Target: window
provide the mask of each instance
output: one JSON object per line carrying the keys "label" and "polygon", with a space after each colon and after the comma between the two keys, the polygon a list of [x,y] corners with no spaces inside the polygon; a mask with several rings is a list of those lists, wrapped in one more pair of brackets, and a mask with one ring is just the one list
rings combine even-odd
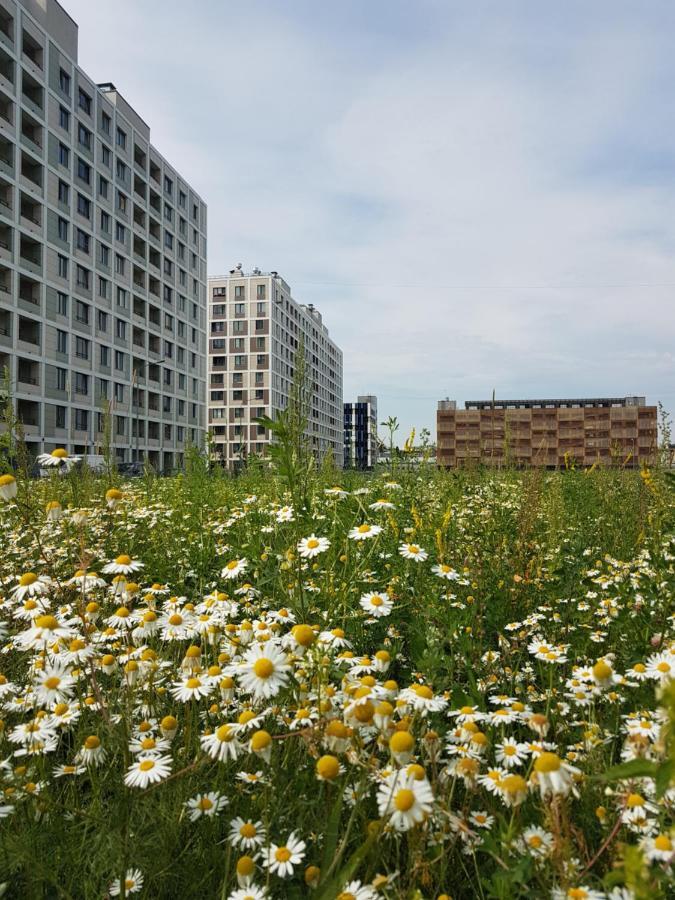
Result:
{"label": "window", "polygon": [[77,321],[85,324],[89,324],[89,311],[90,313],[89,305],[79,300],[75,300],[75,316]]}
{"label": "window", "polygon": [[78,227],[77,232],[77,248],[87,254],[89,254],[90,248],[90,239],[88,235],[80,229]]}
{"label": "window", "polygon": [[101,130],[109,136],[111,132],[111,117],[107,113],[103,112],[101,114]]}
{"label": "window", "polygon": [[242,334],[246,332],[246,323],[242,321],[233,321],[232,326],[233,333]]}
{"label": "window", "polygon": [[64,354],[68,354],[68,336],[67,332],[61,330],[57,330],[57,352]]}
{"label": "window", "polygon": [[91,105],[92,101],[90,96],[81,88],[79,88],[78,101],[79,106],[87,115],[91,115]]}
{"label": "window", "polygon": [[76,357],[83,359],[89,359],[89,341],[82,337],[76,335]]}
{"label": "window", "polygon": [[62,292],[57,292],[57,311],[59,315],[66,316],[68,315],[68,296]]}
{"label": "window", "polygon": [[77,200],[77,210],[79,214],[88,219],[90,218],[91,206],[91,202],[85,197],[82,194],[78,193]]}
{"label": "window", "polygon": [[164,176],[164,189],[167,194],[172,195],[173,187],[173,182],[168,176]]}
{"label": "window", "polygon": [[88,375],[83,373],[76,372],[74,375],[74,392],[83,395],[88,395]]}
{"label": "window", "polygon": [[66,429],[66,407],[62,406],[55,406],[55,427],[61,429]]}
{"label": "window", "polygon": [[115,232],[116,240],[120,242],[124,242],[125,238],[125,228],[121,223],[116,223]]}
{"label": "window", "polygon": [[123,180],[126,180],[127,174],[127,166],[120,160],[116,160],[116,171],[117,177]]}
{"label": "window", "polygon": [[116,403],[124,403],[124,385],[116,382],[114,386],[114,395]]}
{"label": "window", "polygon": [[69,149],[63,143],[59,143],[59,162],[62,166],[69,167]]}
{"label": "window", "polygon": [[115,254],[115,270],[117,274],[121,275],[125,275],[125,258],[118,254]]}
{"label": "window", "polygon": [[235,355],[234,360],[235,366],[246,367],[246,355]]}
{"label": "window", "polygon": [[163,396],[163,412],[167,413],[171,413],[171,396]]}
{"label": "window", "polygon": [[99,331],[107,332],[108,324],[108,315],[105,311],[99,310],[97,312],[97,327]]}
{"label": "window", "polygon": [[233,341],[235,351],[236,350],[244,350],[245,344],[244,338],[235,338]]}
{"label": "window", "polygon": [[245,315],[245,304],[243,303],[235,303],[234,307],[235,315],[241,316]]}
{"label": "window", "polygon": [[67,242],[68,240],[68,221],[62,217],[58,217],[58,237],[60,241]]}
{"label": "window", "polygon": [[167,221],[172,222],[173,216],[173,210],[168,204],[164,204],[164,216]]}
{"label": "window", "polygon": [[68,277],[68,258],[59,254],[58,257],[58,273],[59,277],[67,279]]}
{"label": "window", "polygon": [[117,306],[123,309],[128,309],[128,292],[124,289],[118,286],[117,289],[117,296],[116,298]]}
{"label": "window", "polygon": [[120,339],[126,339],[126,322],[120,319],[116,319],[116,337]]}
{"label": "window", "polygon": [[186,195],[184,191],[180,190],[179,193],[179,205],[183,208],[187,207],[186,206]]}
{"label": "window", "polygon": [[106,399],[108,398],[108,387],[109,383],[107,379],[97,378],[97,392],[100,397]]}
{"label": "window", "polygon": [[98,284],[98,290],[99,296],[103,298],[110,299],[110,282],[106,279],[100,276],[99,275]]}
{"label": "window", "polygon": [[127,207],[128,201],[126,196],[122,192],[118,191],[117,200],[117,208],[123,213],[127,213]]}
{"label": "window", "polygon": [[89,185],[90,182],[91,170],[89,165],[78,156],[77,174],[79,178]]}
{"label": "window", "polygon": [[65,182],[63,180],[59,180],[58,187],[58,198],[59,202],[65,205],[69,205],[69,185]]}
{"label": "window", "polygon": [[61,91],[66,95],[70,96],[71,79],[69,74],[63,69],[60,69],[59,76],[59,86]]}
{"label": "window", "polygon": [[90,274],[89,270],[82,266],[78,265],[76,267],[76,282],[78,286],[84,289],[89,289],[90,283]]}
{"label": "window", "polygon": [[123,149],[126,149],[127,143],[127,135],[122,129],[118,127],[116,134],[116,139],[117,145]]}
{"label": "window", "polygon": [[264,320],[258,318],[255,322],[255,330],[258,331],[262,331],[264,328]]}
{"label": "window", "polygon": [[259,316],[264,316],[266,313],[266,304],[263,302],[257,302],[256,307],[256,314]]}
{"label": "window", "polygon": [[90,131],[86,127],[80,123],[78,123],[78,142],[87,149],[91,149],[91,140],[92,136]]}
{"label": "window", "polygon": [[214,287],[213,290],[213,296],[216,297],[225,297],[226,295],[226,287]]}
{"label": "window", "polygon": [[80,409],[75,409],[75,430],[80,431],[88,431],[89,423],[88,411]]}
{"label": "window", "polygon": [[59,123],[61,128],[68,131],[70,127],[70,113],[65,107],[61,106],[59,108]]}
{"label": "window", "polygon": [[235,298],[243,298],[244,296],[244,287],[242,286],[235,286]]}
{"label": "window", "polygon": [[215,316],[226,316],[226,304],[217,304],[212,307],[212,314]]}
{"label": "window", "polygon": [[99,183],[98,187],[100,196],[105,199],[109,198],[108,197],[108,192],[109,182],[103,176],[99,176]]}
{"label": "window", "polygon": [[115,353],[115,368],[118,370],[124,370],[124,363],[125,355],[123,352],[116,350]]}
{"label": "window", "polygon": [[111,152],[109,148],[102,144],[101,147],[101,158],[102,164],[109,168],[110,168],[111,164]]}
{"label": "window", "polygon": [[99,352],[100,366],[108,368],[110,364],[110,350],[107,346],[100,345]]}
{"label": "window", "polygon": [[109,214],[101,210],[100,225],[101,223],[101,230],[107,233],[111,233],[111,218]]}
{"label": "window", "polygon": [[260,283],[257,287],[257,299],[262,300],[266,299],[266,285]]}
{"label": "window", "polygon": [[173,241],[174,241],[173,237],[169,232],[165,231],[164,236],[164,243],[167,248],[173,249]]}
{"label": "window", "polygon": [[100,263],[106,267],[109,267],[110,263],[110,249],[105,245],[99,243],[100,251]]}

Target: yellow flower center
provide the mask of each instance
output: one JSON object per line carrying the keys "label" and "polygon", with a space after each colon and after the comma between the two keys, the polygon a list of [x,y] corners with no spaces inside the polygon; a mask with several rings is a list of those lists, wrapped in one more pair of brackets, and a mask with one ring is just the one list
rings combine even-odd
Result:
{"label": "yellow flower center", "polygon": [[368,533],[371,529],[371,526],[367,524],[363,524],[358,527],[358,532],[362,534]]}
{"label": "yellow flower center", "polygon": [[115,558],[115,563],[119,565],[125,566],[129,566],[132,562],[131,557],[125,554],[121,554]]}
{"label": "yellow flower center", "polygon": [[1,476],[0,477],[0,488],[14,483],[16,479],[10,475],[6,474]]}
{"label": "yellow flower center", "polygon": [[275,857],[278,862],[284,863],[289,861],[292,855],[288,848],[284,847],[279,847],[275,852]]}
{"label": "yellow flower center", "polygon": [[146,759],[141,762],[139,766],[140,771],[144,772],[149,771],[155,767],[155,761],[151,759]]}
{"label": "yellow flower center", "polygon": [[35,621],[35,624],[38,628],[53,631],[58,627],[58,622],[56,618],[52,615],[45,615],[41,616],[38,616]]}
{"label": "yellow flower center", "polygon": [[202,811],[206,811],[212,809],[214,805],[212,801],[208,797],[204,796],[200,798],[200,799],[197,805]]}
{"label": "yellow flower center", "polygon": [[375,607],[379,607],[383,605],[384,601],[382,597],[378,595],[376,595],[371,598],[371,605]]}
{"label": "yellow flower center", "polygon": [[258,678],[265,679],[269,678],[274,673],[274,664],[269,658],[261,657],[253,664],[253,671]]}
{"label": "yellow flower center", "polygon": [[182,624],[183,620],[182,616],[178,613],[174,613],[169,617],[168,621],[170,625],[174,626],[178,626]]}
{"label": "yellow flower center", "polygon": [[44,681],[44,686],[50,690],[56,689],[61,682],[61,679],[55,676],[51,676]]}
{"label": "yellow flower center", "polygon": [[665,660],[658,663],[656,667],[657,671],[663,673],[667,673],[671,671],[671,665]]}
{"label": "yellow flower center", "polygon": [[500,786],[505,793],[510,794],[516,794],[525,791],[527,787],[527,785],[523,777],[517,774],[513,774],[505,777],[499,782]]}
{"label": "yellow flower center", "polygon": [[316,549],[319,545],[320,542],[317,539],[313,538],[309,538],[311,539],[307,540],[306,545],[308,549]]}
{"label": "yellow flower center", "polygon": [[54,458],[59,459],[63,459],[68,457],[68,451],[63,448],[57,448],[52,451],[50,455]]}
{"label": "yellow flower center", "polygon": [[186,688],[193,690],[197,688],[201,687],[201,682],[199,678],[195,677],[192,677],[186,680]]}
{"label": "yellow flower center", "polygon": [[606,680],[612,676],[612,667],[604,660],[599,660],[593,667],[592,671],[594,676],[598,680]]}
{"label": "yellow flower center", "polygon": [[643,806],[645,802],[644,798],[640,795],[636,793],[632,793],[628,795],[626,802],[626,806],[629,808],[635,808]]}
{"label": "yellow flower center", "polygon": [[654,840],[654,847],[658,850],[664,852],[670,852],[673,848],[672,842],[670,838],[666,835],[658,835]]}
{"label": "yellow flower center", "polygon": [[549,752],[544,752],[536,759],[534,767],[537,773],[546,774],[557,771],[561,768],[562,762],[560,758],[557,754]]}
{"label": "yellow flower center", "polygon": [[141,746],[143,750],[150,750],[156,748],[156,741],[151,737],[146,737],[141,741]]}
{"label": "yellow flower center", "polygon": [[38,576],[31,572],[29,572],[22,575],[19,579],[19,585],[23,587],[32,585],[38,580]]}
{"label": "yellow flower center", "polygon": [[317,761],[316,768],[317,774],[326,780],[334,780],[339,774],[340,765],[338,760],[335,756],[329,755],[324,755]]}
{"label": "yellow flower center", "polygon": [[216,738],[221,742],[229,742],[234,738],[234,734],[231,729],[229,725],[225,724],[218,727],[216,731]]}
{"label": "yellow flower center", "polygon": [[409,545],[408,548],[408,552],[414,555],[418,554],[420,552],[420,548],[416,545]]}
{"label": "yellow flower center", "polygon": [[426,685],[414,685],[413,688],[414,691],[418,697],[429,700],[433,698],[433,691]]}
{"label": "yellow flower center", "polygon": [[415,796],[412,790],[406,789],[402,789],[397,792],[394,803],[395,802],[396,809],[402,812],[407,812],[412,808],[415,802]]}
{"label": "yellow flower center", "polygon": [[100,740],[97,736],[91,735],[85,739],[84,743],[84,747],[88,750],[92,750],[96,749],[100,747]]}
{"label": "yellow flower center", "polygon": [[260,751],[270,745],[272,739],[270,734],[264,730],[259,730],[252,735],[251,740],[251,749],[254,751]]}
{"label": "yellow flower center", "polygon": [[414,738],[408,731],[397,731],[391,736],[389,744],[391,751],[395,753],[410,752],[414,746]]}

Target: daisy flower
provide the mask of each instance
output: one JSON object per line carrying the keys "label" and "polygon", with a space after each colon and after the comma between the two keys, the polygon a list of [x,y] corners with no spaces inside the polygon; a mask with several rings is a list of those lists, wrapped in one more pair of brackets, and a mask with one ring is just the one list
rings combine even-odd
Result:
{"label": "daisy flower", "polygon": [[[131,894],[139,892],[142,888],[144,880],[142,872],[138,869],[128,869],[124,877],[124,888],[125,896]],[[112,896],[119,896],[122,892],[122,884],[120,879],[115,879],[109,887],[109,894]]]}
{"label": "daisy flower", "polygon": [[526,852],[536,858],[543,858],[549,855],[553,849],[554,845],[554,839],[552,834],[539,826],[530,826],[524,830],[519,840],[519,846]]}
{"label": "daisy flower", "polygon": [[254,822],[250,820],[245,820],[241,817],[237,817],[230,822],[230,831],[228,839],[230,844],[237,849],[249,851],[254,850],[261,846],[266,842],[266,838],[264,826],[261,821]]}
{"label": "daisy flower", "polygon": [[278,845],[271,843],[264,857],[264,862],[269,872],[281,878],[291,877],[294,872],[294,867],[301,863],[305,856],[306,844],[292,832],[284,845]]}
{"label": "daisy flower", "polygon": [[545,751],[536,758],[534,765],[534,771],[531,777],[532,782],[538,786],[542,797],[561,795],[566,796],[574,787],[574,776],[579,773],[578,769],[563,761],[556,753]]}
{"label": "daisy flower", "polygon": [[33,627],[19,634],[15,639],[16,644],[24,649],[35,649],[42,648],[46,645],[52,646],[73,636],[72,629],[62,623],[53,615],[44,614],[39,616],[34,620]]}
{"label": "daisy flower", "polygon": [[102,570],[104,574],[126,575],[138,571],[145,566],[142,562],[133,559],[128,555],[122,554],[117,556],[114,560],[105,565]]}
{"label": "daisy flower", "polygon": [[143,789],[152,784],[159,783],[169,776],[171,772],[171,758],[167,756],[152,757],[144,756],[136,760],[128,769],[124,779],[125,785],[129,787],[135,787]]}
{"label": "daisy flower", "polygon": [[651,679],[665,682],[666,680],[675,678],[675,655],[667,650],[652,656],[647,660],[646,667],[646,676]]}
{"label": "daisy flower", "polygon": [[206,816],[212,818],[225,808],[229,802],[227,798],[217,792],[211,792],[203,794],[199,794],[188,800],[185,804],[186,809],[189,810],[189,815],[190,821],[195,821],[201,817]]}
{"label": "daisy flower", "polygon": [[228,895],[227,900],[267,900],[269,895],[264,887],[259,887],[252,884],[246,887],[236,889]]}
{"label": "daisy flower", "polygon": [[393,607],[393,602],[386,594],[382,594],[375,592],[367,592],[360,598],[359,603],[364,611],[377,618],[390,615]]}
{"label": "daisy flower", "polygon": [[283,506],[276,511],[275,514],[276,521],[280,523],[294,521],[294,511],[292,506]]}
{"label": "daisy flower", "polygon": [[243,663],[236,668],[236,672],[243,690],[253,695],[255,700],[265,700],[276,695],[283,688],[287,685],[291,668],[286,655],[279,647],[268,642],[262,645],[256,645],[247,649],[243,659]]}
{"label": "daisy flower", "polygon": [[381,498],[368,505],[371,510],[394,509],[394,504],[390,501],[384,498]]}
{"label": "daisy flower", "polygon": [[180,681],[174,683],[171,689],[172,696],[177,700],[184,703],[194,700],[198,700],[208,695],[214,689],[214,682],[209,678],[202,678],[195,675],[185,678]]}
{"label": "daisy flower", "polygon": [[11,594],[14,599],[18,602],[22,602],[28,597],[34,597],[48,592],[52,586],[52,580],[47,576],[39,576],[31,572],[27,572],[17,578],[18,584],[12,589]]}
{"label": "daisy flower", "polygon": [[60,666],[47,666],[37,674],[34,686],[38,702],[43,706],[48,706],[66,701],[74,691],[76,681],[69,671]]}
{"label": "daisy flower", "polygon": [[202,735],[200,739],[200,743],[202,748],[211,758],[225,763],[229,759],[235,760],[243,751],[243,747],[236,738],[237,726],[229,724],[222,724],[211,733]]}
{"label": "daisy flower", "polygon": [[221,571],[221,577],[227,580],[232,580],[236,578],[245,571],[248,565],[248,562],[246,558],[234,559],[229,561]]}
{"label": "daisy flower", "polygon": [[418,545],[413,543],[404,543],[399,546],[399,553],[403,558],[416,561],[417,563],[422,562],[428,558],[428,553]]}
{"label": "daisy flower", "polygon": [[449,581],[457,581],[460,577],[459,573],[451,567],[446,564],[438,564],[432,567],[432,572],[439,577]]}
{"label": "daisy flower", "polygon": [[419,780],[407,770],[401,769],[393,772],[384,778],[378,790],[377,799],[379,813],[380,817],[389,816],[389,825],[399,831],[406,831],[425,820],[432,810],[433,804],[433,795],[431,787],[426,779]]}
{"label": "daisy flower", "polygon": [[41,467],[63,467],[68,468],[81,459],[81,456],[70,456],[65,448],[56,448],[50,453],[42,453],[37,456],[37,461]]}
{"label": "daisy flower", "polygon": [[427,685],[421,684],[414,684],[400,692],[399,699],[412,707],[416,711],[426,715],[430,712],[438,712],[445,708],[447,701],[440,697],[436,697],[433,693],[432,689]]}
{"label": "daisy flower", "polygon": [[382,527],[378,525],[373,525],[366,523],[353,527],[348,533],[349,538],[356,541],[366,540],[377,536],[382,531]]}
{"label": "daisy flower", "polygon": [[18,487],[15,477],[9,474],[4,474],[0,476],[0,499],[7,502],[17,497]]}
{"label": "daisy flower", "polygon": [[496,759],[497,763],[502,764],[508,768],[519,766],[523,764],[527,758],[529,750],[526,744],[519,743],[511,738],[507,738],[500,744],[496,744]]}
{"label": "daisy flower", "polygon": [[670,864],[675,862],[675,846],[671,838],[668,834],[663,833],[653,837],[648,837],[642,841],[641,847],[647,858],[651,862],[657,862]]}
{"label": "daisy flower", "polygon": [[337,896],[337,900],[378,900],[379,895],[374,888],[368,885],[363,885],[361,881],[356,880],[348,883]]}
{"label": "daisy flower", "polygon": [[297,550],[301,557],[306,558],[313,558],[329,549],[330,545],[330,541],[324,537],[318,537],[312,533],[309,537],[301,539],[297,545]]}

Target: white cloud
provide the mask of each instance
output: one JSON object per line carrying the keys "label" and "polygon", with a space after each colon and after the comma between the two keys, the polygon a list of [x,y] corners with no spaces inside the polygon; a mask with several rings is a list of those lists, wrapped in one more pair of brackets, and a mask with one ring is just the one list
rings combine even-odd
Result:
{"label": "white cloud", "polygon": [[675,282],[675,189],[669,91],[675,68],[665,36],[674,22],[667,4],[637,10],[629,4],[568,5],[564,22],[539,4],[439,4],[344,4],[338,12],[297,4],[200,2],[187,20],[184,3],[66,0],[66,7],[80,24],[81,63],[98,80],[113,80],[151,126],[154,141],[200,191],[209,204],[209,268],[221,272],[237,262],[280,270],[300,300],[315,302],[345,353],[345,395],[376,392],[382,418],[397,413],[405,428],[434,424],[436,398],[473,399],[497,395],[645,394],[675,409],[675,317],[671,300]]}

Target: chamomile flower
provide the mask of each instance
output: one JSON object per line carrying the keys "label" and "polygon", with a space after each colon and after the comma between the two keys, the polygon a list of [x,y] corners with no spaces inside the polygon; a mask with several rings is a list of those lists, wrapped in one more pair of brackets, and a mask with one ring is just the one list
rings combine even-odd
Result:
{"label": "chamomile flower", "polygon": [[[142,872],[138,869],[128,869],[124,877],[123,884],[125,896],[136,893],[142,890],[144,879]],[[122,892],[122,884],[119,878],[113,881],[109,888],[109,894],[112,896],[119,896]]]}
{"label": "chamomile flower", "polygon": [[575,775],[579,774],[579,770],[563,761],[556,753],[545,751],[536,758],[531,781],[539,788],[542,798],[560,795],[565,796],[573,790]]}
{"label": "chamomile flower", "polygon": [[167,756],[140,756],[128,769],[124,779],[125,786],[144,789],[150,785],[161,782],[171,774],[171,758]]}
{"label": "chamomile flower", "polygon": [[103,574],[127,575],[140,570],[144,567],[143,563],[137,560],[132,559],[128,554],[121,554],[102,568]]}
{"label": "chamomile flower", "polygon": [[361,596],[359,603],[363,610],[376,618],[384,617],[390,615],[394,605],[392,600],[385,594],[374,592],[368,592]]}
{"label": "chamomile flower", "polygon": [[348,532],[348,538],[357,541],[362,541],[378,536],[382,530],[381,526],[365,523],[354,527]]}
{"label": "chamomile flower", "polygon": [[32,598],[49,592],[52,587],[52,581],[48,576],[44,575],[39,576],[32,572],[26,572],[17,578],[17,585],[12,589],[11,594],[14,599],[18,602],[22,602],[28,597]]}
{"label": "chamomile flower", "polygon": [[281,878],[291,877],[294,873],[294,867],[300,864],[304,860],[306,846],[305,842],[301,840],[292,832],[284,844],[271,843],[264,856],[264,862],[269,872]]}
{"label": "chamomile flower", "polygon": [[237,849],[248,851],[256,850],[265,844],[266,840],[266,835],[263,823],[260,821],[245,820],[241,817],[237,817],[230,822],[230,830],[228,838],[229,843]]}
{"label": "chamomile flower", "polygon": [[460,574],[449,565],[440,563],[432,567],[432,572],[440,578],[450,581],[455,581],[460,578]]}
{"label": "chamomile flower", "polygon": [[208,677],[203,677],[196,675],[191,675],[173,684],[171,691],[172,696],[177,700],[184,703],[194,700],[198,700],[209,695],[214,688],[214,682]]}
{"label": "chamomile flower", "polygon": [[227,806],[229,801],[225,796],[217,792],[208,792],[210,793],[199,794],[187,801],[185,806],[189,813],[190,821],[195,821],[204,816],[209,818],[213,818]]}
{"label": "chamomile flower", "polygon": [[301,557],[311,559],[328,550],[330,546],[330,542],[328,538],[322,537],[318,537],[312,533],[309,537],[303,538],[298,542],[297,547],[298,552]]}
{"label": "chamomile flower", "polygon": [[243,752],[243,748],[241,744],[237,739],[237,726],[225,723],[219,726],[212,732],[202,735],[200,739],[201,746],[205,753],[213,759],[223,762],[230,760],[234,760]]}
{"label": "chamomile flower", "polygon": [[428,552],[415,543],[404,543],[399,546],[399,553],[403,558],[420,563],[424,561],[428,558]]}
{"label": "chamomile flower", "polygon": [[0,499],[7,502],[15,498],[18,492],[18,486],[15,477],[9,474],[4,474],[0,476]]}
{"label": "chamomile flower", "polygon": [[63,448],[57,448],[49,453],[42,453],[37,456],[37,461],[40,466],[45,467],[60,467],[69,468],[75,463],[79,461],[82,457],[69,455],[68,451]]}
{"label": "chamomile flower", "polygon": [[226,580],[232,580],[238,577],[247,569],[248,563],[247,558],[242,558],[240,559],[232,559],[225,565],[221,571],[221,576]]}
{"label": "chamomile flower", "polygon": [[274,696],[288,684],[291,667],[283,650],[270,642],[260,645],[254,645],[245,651],[242,663],[236,667],[235,672],[244,691],[253,695],[255,700],[266,700]]}
{"label": "chamomile flower", "polygon": [[383,779],[378,789],[377,800],[380,817],[388,817],[388,824],[397,831],[406,831],[425,820],[431,813],[433,805],[433,793],[431,787],[426,779],[418,780],[406,768],[394,771]]}
{"label": "chamomile flower", "polygon": [[357,880],[345,884],[340,893],[337,895],[336,900],[378,900],[379,895],[373,887],[369,885],[364,885],[361,881]]}

